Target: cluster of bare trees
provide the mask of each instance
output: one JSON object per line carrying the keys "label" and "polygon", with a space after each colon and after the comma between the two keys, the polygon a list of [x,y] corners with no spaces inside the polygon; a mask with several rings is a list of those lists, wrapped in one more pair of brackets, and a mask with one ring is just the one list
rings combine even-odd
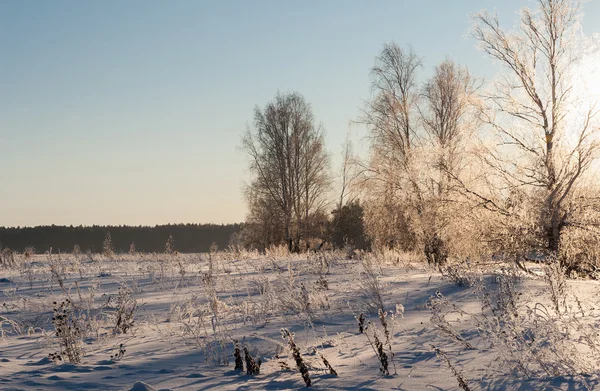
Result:
{"label": "cluster of bare trees", "polygon": [[[473,33],[483,51],[503,66],[505,72],[487,88],[479,88],[466,69],[447,60],[436,67],[432,78],[419,86],[417,75],[422,63],[412,49],[404,50],[392,43],[384,47],[372,72],[373,96],[366,107],[363,122],[369,126],[372,139],[372,158],[364,167],[364,178],[372,198],[370,212],[375,218],[369,219],[370,234],[386,245],[405,243],[421,246],[430,261],[443,261],[452,245],[465,245],[465,237],[471,238],[469,249],[476,243],[492,251],[515,254],[535,250],[558,254],[565,243],[564,234],[568,228],[583,230],[589,235],[595,235],[594,202],[589,196],[590,182],[583,179],[597,156],[598,138],[595,104],[579,94],[572,77],[578,64],[578,38],[579,2],[572,0],[539,0],[537,11],[522,10],[519,30],[509,31],[502,28],[496,16],[485,12],[475,15]],[[382,225],[380,217],[387,213],[389,221]]]}
{"label": "cluster of bare trees", "polygon": [[277,95],[274,101],[268,104],[263,110],[256,108],[253,129],[248,129],[243,139],[243,146],[251,158],[250,168],[255,175],[253,182],[246,188],[246,196],[250,206],[250,215],[248,223],[254,226],[254,230],[259,236],[252,240],[256,245],[264,247],[270,244],[285,242],[290,251],[300,251],[302,241],[306,245],[311,237],[318,237],[319,220],[323,220],[325,215],[324,207],[327,200],[327,193],[330,187],[329,156],[325,150],[322,126],[316,125],[311,107],[302,96],[296,93]]}
{"label": "cluster of bare trees", "polygon": [[429,262],[444,263],[448,250],[446,235],[451,223],[459,220],[455,190],[456,182],[461,180],[467,147],[471,134],[478,124],[477,115],[479,104],[477,97],[477,87],[466,69],[448,59],[435,68],[433,77],[420,85],[418,81],[418,72],[422,66],[419,58],[410,46],[406,51],[394,43],[385,45],[372,70],[372,98],[367,104],[361,119],[370,129],[371,143],[371,159],[363,166],[362,181],[370,200],[368,211],[372,218],[368,219],[368,231],[378,246],[399,246],[411,251],[421,246]]}
{"label": "cluster of bare trees", "polygon": [[[537,10],[522,10],[518,29],[505,30],[496,15],[485,12],[475,14],[472,35],[486,54],[503,67],[501,75],[487,85],[472,78],[467,69],[448,59],[436,66],[430,80],[420,80],[422,62],[411,46],[404,49],[394,43],[385,44],[372,70],[372,93],[359,120],[369,128],[370,158],[354,165],[360,174],[350,187],[347,176],[350,158],[346,147],[339,211],[350,190],[359,192],[363,200],[365,225],[373,245],[422,251],[430,262],[442,264],[450,253],[461,254],[475,249],[489,253],[519,255],[535,250],[558,255],[573,243],[574,231],[596,236],[598,203],[590,190],[594,186],[593,167],[599,144],[595,104],[580,93],[572,81],[580,59],[580,2],[576,0],[537,0]],[[254,128],[244,136],[244,148],[251,157],[254,180],[246,191],[250,206],[250,223],[263,227],[261,235],[269,243],[286,242],[291,250],[299,250],[301,241],[316,235],[314,221],[326,219],[324,211],[331,182],[321,128],[315,125],[310,106],[298,94],[280,95],[263,110],[256,109]]]}

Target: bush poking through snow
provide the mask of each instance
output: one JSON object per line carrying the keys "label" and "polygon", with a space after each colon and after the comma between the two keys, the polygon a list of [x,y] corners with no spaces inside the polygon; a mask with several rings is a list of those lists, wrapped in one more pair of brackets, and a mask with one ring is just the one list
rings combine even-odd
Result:
{"label": "bush poking through snow", "polygon": [[387,355],[384,350],[383,345],[379,339],[376,332],[374,332],[373,337],[373,341],[379,361],[380,361],[380,370],[381,374],[386,376],[389,375],[388,363],[388,359]]}
{"label": "bush poking through snow", "polygon": [[243,361],[241,356],[240,345],[238,340],[233,340],[234,346],[234,350],[235,366],[234,370],[239,371],[243,371]]}
{"label": "bush poking through snow", "polygon": [[116,321],[114,329],[114,333],[117,334],[121,333],[124,334],[131,330],[135,322],[134,318],[137,310],[137,300],[132,297],[131,290],[127,287],[119,287],[118,295],[116,297],[116,314],[115,312]]}
{"label": "bush poking through snow", "polygon": [[246,364],[246,371],[247,375],[256,375],[260,374],[260,369],[261,363],[262,363],[260,359],[256,360],[251,356],[249,352],[247,347],[244,347],[245,360]]}
{"label": "bush poking through snow", "polygon": [[300,287],[300,295],[301,301],[303,308],[303,310],[306,314],[311,325],[314,321],[314,314],[311,305],[309,293],[306,287],[301,282]]}
{"label": "bush poking through snow", "polygon": [[[374,324],[367,320],[366,326],[363,327],[363,333],[366,337],[369,344],[378,358],[380,365],[380,373],[385,376],[389,375],[389,371],[388,367],[389,361],[387,353],[384,351],[384,347],[378,335],[377,328]],[[370,329],[372,332],[372,338],[368,332]],[[390,349],[391,352],[391,346]]]}
{"label": "bush poking through snow", "polygon": [[59,340],[60,346],[60,353],[49,354],[49,357],[54,360],[64,360],[63,356],[66,355],[67,359],[72,363],[80,363],[83,355],[81,347],[82,334],[78,320],[75,315],[73,304],[68,298],[59,305],[55,302],[54,314],[52,321],[56,331],[56,335]]}
{"label": "bush poking through snow", "polygon": [[456,285],[460,287],[471,287],[476,285],[480,282],[482,278],[481,274],[477,272],[476,265],[471,264],[467,261],[464,261],[443,267],[440,267],[440,270],[444,278],[448,279]]}
{"label": "bush poking through snow", "polygon": [[334,368],[331,365],[327,359],[320,353],[320,356],[323,362],[323,363],[331,375],[337,377],[338,375]]}
{"label": "bush poking through snow", "polygon": [[453,366],[449,359],[443,350],[432,345],[430,346],[435,352],[438,358],[443,359],[448,367],[452,372],[454,376],[458,382],[459,387],[464,391],[471,391],[471,389],[468,385],[467,379],[463,376],[462,372],[458,370],[455,366]]}
{"label": "bush poking through snow", "polygon": [[[388,349],[389,355],[391,359],[394,369],[395,374],[397,373],[395,365],[393,359],[395,355],[392,349],[390,335],[390,328],[387,319],[388,315],[387,311],[379,310],[378,314],[382,327],[384,331],[385,339],[385,343]],[[393,323],[395,319],[395,315],[391,315],[393,328]]]}
{"label": "bush poking through snow", "polygon": [[496,291],[491,293],[482,286],[479,289],[483,294],[482,298],[483,308],[489,308],[494,316],[512,318],[519,316],[518,315],[518,302],[520,294],[516,289],[516,284],[518,277],[514,269],[513,270],[507,269],[509,270],[503,270],[503,274],[496,276],[496,280],[497,287]]}
{"label": "bush poking through snow", "polygon": [[129,254],[133,256],[136,255],[136,249],[135,242],[132,241],[129,247]]}
{"label": "bush poking through snow", "polygon": [[124,356],[126,352],[126,349],[125,349],[123,344],[122,343],[119,345],[118,352],[113,355],[110,356],[110,359],[114,361],[120,361]]}
{"label": "bush poking through snow", "polygon": [[175,243],[174,239],[172,235],[169,235],[169,236],[165,245],[165,253],[169,255],[174,255],[176,252],[175,247]]}
{"label": "bush poking through snow", "polygon": [[364,313],[360,313],[358,317],[357,318],[359,329],[359,333],[362,334],[364,333],[365,327],[365,320]]}
{"label": "bush poking through snow", "polygon": [[[567,286],[559,265],[552,265],[548,268],[543,290],[535,295],[543,300],[547,296],[551,305],[547,306],[539,301],[529,303],[521,299],[521,295],[515,287],[516,275],[509,270],[496,277],[497,289],[493,290],[487,286],[477,286],[482,302],[481,312],[475,313],[466,312],[451,302],[439,292],[428,300],[428,306],[432,312],[431,321],[439,333],[446,336],[468,348],[473,348],[447,320],[445,316],[464,318],[467,322],[472,321],[484,342],[494,353],[494,357],[487,365],[500,373],[509,373],[518,378],[576,376],[586,373],[591,373],[599,366],[600,340],[597,330],[597,320],[586,318],[583,305],[577,297],[573,297],[574,304],[567,300]],[[437,351],[440,357],[447,359]]]}
{"label": "bush poking through snow", "polygon": [[567,290],[566,281],[566,269],[557,261],[555,261],[544,268],[544,279],[548,288],[553,308],[558,315],[567,312],[566,297]]}
{"label": "bush poking through snow", "polygon": [[19,335],[23,335],[23,331],[20,325],[15,321],[7,318],[3,316],[0,316],[0,339],[4,339],[7,333],[4,328],[4,325],[8,325],[10,327],[9,332]]}
{"label": "bush poking through snow", "polygon": [[6,268],[8,268],[16,266],[15,256],[13,251],[9,248],[5,248],[0,250],[0,266],[2,266]]}
{"label": "bush poking through snow", "polygon": [[430,319],[431,323],[443,334],[450,338],[450,339],[460,343],[467,349],[474,349],[472,345],[451,325],[445,317],[446,315],[445,308],[451,308],[451,310],[460,316],[462,316],[466,314],[457,307],[452,305],[444,296],[441,292],[437,291],[435,296],[431,296],[427,302],[427,306],[431,311],[432,315]]}
{"label": "bush poking through snow", "polygon": [[369,259],[365,258],[362,263],[364,271],[361,274],[360,279],[358,282],[359,291],[365,299],[365,303],[369,310],[374,313],[381,309],[382,311],[384,308],[382,294],[382,288],[372,263]]}
{"label": "bush poking through snow", "polygon": [[25,259],[30,259],[36,252],[34,247],[32,246],[28,246],[27,248],[26,246],[23,252],[23,255]]}
{"label": "bush poking through snow", "polygon": [[112,258],[114,255],[114,249],[111,236],[110,231],[107,231],[105,238],[102,245],[103,253],[107,258]]}
{"label": "bush poking through snow", "polygon": [[282,327],[281,331],[283,339],[287,341],[288,346],[291,351],[297,367],[307,387],[311,387],[311,381],[309,371],[307,366],[304,362],[299,349],[294,340],[294,334],[287,329]]}

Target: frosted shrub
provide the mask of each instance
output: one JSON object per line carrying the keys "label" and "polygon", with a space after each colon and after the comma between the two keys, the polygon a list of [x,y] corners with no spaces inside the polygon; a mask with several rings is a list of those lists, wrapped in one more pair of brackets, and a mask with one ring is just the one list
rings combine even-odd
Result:
{"label": "frosted shrub", "polygon": [[16,261],[14,252],[9,248],[5,248],[0,250],[0,266],[7,268],[16,266]]}
{"label": "frosted shrub", "polygon": [[72,363],[80,363],[83,355],[81,347],[83,335],[79,320],[76,315],[73,303],[67,299],[59,304],[54,301],[55,308],[53,309],[54,313],[52,320],[55,330],[56,336],[59,341],[60,348],[60,352],[56,353],[52,353],[48,356],[55,361],[62,361],[66,359]]}
{"label": "frosted shrub", "polygon": [[[575,376],[593,371],[600,363],[598,358],[600,342],[594,318],[586,319],[583,304],[575,297],[569,302],[568,292],[560,266],[551,265],[544,280],[545,284],[533,303],[524,301],[517,287],[518,277],[515,270],[505,269],[495,279],[495,284],[488,286],[481,284],[474,287],[482,303],[481,312],[474,313],[465,311],[453,303],[439,292],[428,300],[428,307],[432,312],[431,321],[437,333],[467,349],[491,349],[493,358],[489,361],[490,370],[500,374],[511,373],[520,378],[568,376]],[[468,341],[458,328],[459,324],[468,325],[477,329],[480,339],[470,337]],[[457,320],[456,327],[447,320],[451,317]],[[550,302],[550,306],[543,304],[546,300]],[[443,360],[443,355],[436,351]]]}
{"label": "frosted shrub", "polygon": [[481,282],[482,276],[481,272],[476,269],[478,268],[467,260],[457,262],[440,268],[442,275],[451,281],[456,285],[460,287],[472,287]]}
{"label": "frosted shrub", "polygon": [[384,309],[384,306],[382,296],[382,287],[377,274],[370,259],[365,258],[362,263],[363,270],[358,281],[358,290],[364,299],[364,303],[369,311],[375,313]]}
{"label": "frosted shrub", "polygon": [[294,359],[296,366],[302,377],[307,387],[311,387],[312,382],[310,378],[310,374],[307,365],[306,365],[298,347],[294,340],[294,334],[287,329],[281,328],[282,338],[286,341]]}
{"label": "frosted shrub", "polygon": [[116,307],[114,317],[115,315],[115,322],[114,333],[117,334],[121,333],[124,334],[131,330],[135,322],[134,320],[137,309],[137,301],[134,297],[133,299],[131,290],[125,286],[120,287],[115,299],[116,301],[115,305]]}

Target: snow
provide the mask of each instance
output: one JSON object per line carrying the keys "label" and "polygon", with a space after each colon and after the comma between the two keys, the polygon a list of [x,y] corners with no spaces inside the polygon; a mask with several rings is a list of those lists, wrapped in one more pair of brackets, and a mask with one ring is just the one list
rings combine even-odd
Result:
{"label": "snow", "polygon": [[[366,277],[361,260],[345,259],[339,254],[264,256],[251,253],[221,253],[217,254],[177,254],[123,255],[112,259],[95,255],[93,261],[84,256],[36,256],[22,261],[18,269],[2,269],[0,304],[0,390],[228,390],[252,389],[283,390],[304,388],[304,384],[279,329],[287,328],[295,334],[295,340],[309,369],[314,389],[333,390],[459,390],[458,382],[450,369],[436,354],[431,345],[441,348],[469,382],[471,389],[503,390],[556,389],[583,389],[583,382],[593,389],[599,383],[595,371],[580,375],[519,377],[497,365],[497,349],[483,343],[471,319],[452,313],[446,318],[474,348],[467,349],[439,332],[431,322],[432,311],[426,304],[431,296],[441,295],[468,313],[481,312],[481,304],[474,287],[459,287],[435,270],[418,263],[374,264],[391,332],[392,359],[389,375],[380,375],[378,358],[364,334],[359,333],[356,317],[361,313],[384,335],[376,312],[366,313],[372,304],[361,289]],[[53,362],[47,355],[60,350],[51,320],[53,302],[60,302],[68,296],[81,308],[88,326],[82,343],[84,355],[81,363]],[[125,334],[114,333],[116,294],[126,285],[139,304],[133,328]],[[568,282],[569,288],[585,304],[586,320],[598,321],[598,282],[575,280]],[[247,346],[253,357],[262,361],[259,375],[251,376],[234,370],[233,339]],[[534,303],[546,294],[543,278],[522,275],[518,286],[523,301]],[[319,355],[324,356],[338,373],[338,377],[328,374]],[[51,266],[63,280],[63,289],[51,272]],[[122,358],[115,358],[121,343],[125,350]],[[492,278],[484,274],[484,279],[491,285]],[[290,368],[282,369],[281,361]]]}
{"label": "snow", "polygon": [[156,391],[156,388],[153,387],[141,381],[137,381],[129,391]]}

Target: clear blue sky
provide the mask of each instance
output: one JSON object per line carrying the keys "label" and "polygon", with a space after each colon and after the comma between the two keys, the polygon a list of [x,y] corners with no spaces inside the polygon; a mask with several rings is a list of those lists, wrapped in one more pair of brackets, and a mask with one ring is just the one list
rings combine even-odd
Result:
{"label": "clear blue sky", "polygon": [[[334,155],[333,168],[338,170],[340,148],[351,121],[357,118],[363,100],[369,96],[369,70],[383,43],[393,40],[402,45],[411,43],[424,61],[424,76],[431,73],[431,68],[447,56],[469,67],[476,76],[491,75],[491,62],[475,49],[473,40],[465,35],[470,24],[468,13],[496,7],[506,26],[514,25],[518,8],[531,3],[525,0],[399,1],[150,1],[82,1],[0,0],[0,226],[55,224],[147,224],[189,222],[237,222],[245,219],[246,209],[240,192],[247,177],[246,158],[238,148],[241,134],[252,120],[253,106],[266,104],[279,91],[300,91],[312,104],[317,119],[326,127],[328,148]],[[585,5],[584,31],[593,34],[600,21],[600,5],[595,0]],[[352,135],[357,140],[364,136],[364,130],[353,126]]]}

